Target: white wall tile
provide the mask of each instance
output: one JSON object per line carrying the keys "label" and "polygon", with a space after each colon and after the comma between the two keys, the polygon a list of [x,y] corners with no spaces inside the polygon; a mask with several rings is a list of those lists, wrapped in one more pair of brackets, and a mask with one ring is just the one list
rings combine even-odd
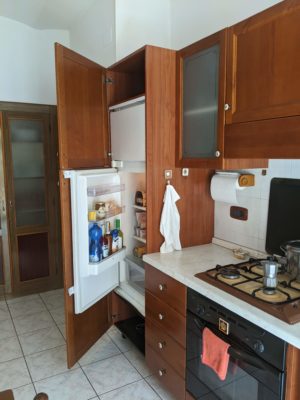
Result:
{"label": "white wall tile", "polygon": [[267,226],[268,210],[270,183],[273,177],[296,178],[300,179],[300,160],[270,160],[266,175],[264,176],[261,169],[251,170],[247,171],[255,175],[255,186],[238,192],[237,197],[240,206],[248,209],[248,221],[243,221],[235,220],[230,217],[230,204],[215,202],[215,226],[214,237],[224,240],[259,251],[265,251],[265,246]]}

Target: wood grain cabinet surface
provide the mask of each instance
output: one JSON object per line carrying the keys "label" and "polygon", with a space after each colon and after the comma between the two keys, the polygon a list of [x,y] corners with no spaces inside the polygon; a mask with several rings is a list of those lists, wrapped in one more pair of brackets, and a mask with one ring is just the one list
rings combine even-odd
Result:
{"label": "wood grain cabinet surface", "polygon": [[300,137],[299,133],[300,111],[300,23],[300,2],[295,0],[286,0],[268,9],[229,28],[228,33],[226,90],[226,101],[229,105],[226,115],[225,146],[225,157],[232,158],[300,158]]}
{"label": "wood grain cabinet surface", "polygon": [[181,400],[185,399],[185,381],[186,349],[186,287],[179,282],[150,266],[146,265],[145,281],[146,293],[146,328],[145,332],[146,348],[146,361],[149,367],[157,377],[175,397],[176,399]]}
{"label": "wood grain cabinet surface", "polygon": [[224,169],[237,169],[267,167],[267,162],[263,159],[243,159],[238,153],[234,159],[226,159],[225,154],[224,130],[225,122],[225,111],[228,106],[225,101],[226,83],[226,54],[228,33],[226,28],[216,33],[182,49],[177,52],[177,123],[176,162],[179,167],[194,167]]}

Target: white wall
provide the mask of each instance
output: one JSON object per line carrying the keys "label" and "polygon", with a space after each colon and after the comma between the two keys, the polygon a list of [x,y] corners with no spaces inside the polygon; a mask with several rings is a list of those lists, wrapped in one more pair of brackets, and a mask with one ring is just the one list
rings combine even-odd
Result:
{"label": "white wall", "polygon": [[163,47],[171,48],[170,6],[170,3],[174,0],[115,0],[116,8],[116,56],[118,60],[129,54],[139,48],[147,44]]}
{"label": "white wall", "polygon": [[281,1],[282,0],[192,0],[171,0],[171,45],[173,49],[179,49],[185,46],[228,26],[230,26],[250,16]]}
{"label": "white wall", "polygon": [[59,42],[66,45],[69,45],[69,36],[67,31],[57,30],[37,30],[18,22],[2,17],[0,17],[1,56],[0,69],[0,100],[4,101],[27,102],[46,104],[56,104],[55,68],[54,59],[54,42]]}
{"label": "white wall", "polygon": [[215,228],[214,237],[235,243],[238,245],[261,251],[265,251],[266,230],[267,224],[269,195],[270,187],[270,182],[273,177],[295,178],[300,179],[300,160],[270,160],[266,176],[262,176],[261,170],[250,170],[248,171],[255,174],[256,186],[238,192],[238,197],[239,205],[248,209],[248,221],[241,221],[230,218],[230,204],[219,202],[215,202]]}
{"label": "white wall", "polygon": [[106,67],[114,63],[116,59],[116,47],[115,24],[115,0],[97,0],[84,16],[82,16],[79,21],[70,27],[70,46],[73,50],[78,52],[88,58]]}

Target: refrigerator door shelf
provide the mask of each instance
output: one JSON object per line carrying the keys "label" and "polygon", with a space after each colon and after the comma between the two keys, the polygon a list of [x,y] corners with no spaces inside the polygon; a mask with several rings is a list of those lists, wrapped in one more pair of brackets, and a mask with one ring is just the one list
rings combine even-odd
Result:
{"label": "refrigerator door shelf", "polygon": [[90,276],[95,276],[101,274],[103,274],[106,270],[111,268],[114,265],[124,260],[126,252],[126,251],[125,247],[123,249],[105,259],[98,263],[89,263],[88,267],[88,271],[87,275]]}

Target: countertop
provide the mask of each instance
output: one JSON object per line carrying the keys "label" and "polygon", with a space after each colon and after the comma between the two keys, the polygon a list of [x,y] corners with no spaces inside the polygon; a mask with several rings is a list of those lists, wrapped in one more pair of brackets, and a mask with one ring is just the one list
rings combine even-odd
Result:
{"label": "countertop", "polygon": [[210,244],[186,248],[172,253],[164,254],[158,253],[148,254],[143,257],[144,261],[166,274],[172,277],[182,283],[239,315],[298,348],[300,348],[300,323],[290,325],[247,303],[195,277],[196,273],[203,272],[214,267],[218,264],[238,263],[240,261],[233,257],[231,250],[216,244]]}

